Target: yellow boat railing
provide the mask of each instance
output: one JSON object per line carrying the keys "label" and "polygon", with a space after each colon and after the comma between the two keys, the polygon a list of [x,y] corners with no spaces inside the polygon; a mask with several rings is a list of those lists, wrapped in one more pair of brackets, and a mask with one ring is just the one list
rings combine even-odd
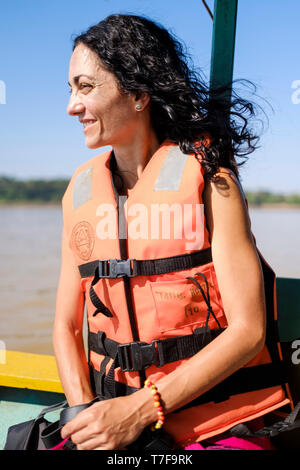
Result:
{"label": "yellow boat railing", "polygon": [[55,357],[50,355],[44,355],[28,353],[16,351],[5,351],[5,360],[1,361],[0,366],[0,386],[19,388],[51,392],[63,393],[62,386],[59,377]]}

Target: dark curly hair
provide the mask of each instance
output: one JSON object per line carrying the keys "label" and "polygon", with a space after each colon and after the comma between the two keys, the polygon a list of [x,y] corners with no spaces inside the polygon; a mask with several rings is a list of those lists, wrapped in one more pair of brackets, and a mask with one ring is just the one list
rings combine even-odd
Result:
{"label": "dark curly hair", "polygon": [[[132,15],[115,14],[109,16],[74,39],[73,51],[81,42],[96,53],[106,68],[115,75],[121,90],[126,93],[149,93],[151,100],[151,114],[152,124],[159,140],[168,139],[178,145],[184,153],[197,155],[202,154],[206,178],[211,179],[220,166],[232,169],[238,177],[238,166],[242,165],[247,155],[256,149],[259,138],[249,127],[249,119],[256,116],[256,107],[249,101],[240,97],[234,90],[231,84],[211,90],[197,71],[188,64],[188,56],[182,43],[160,25],[144,17]],[[223,98],[228,92],[232,92],[231,104]],[[204,135],[211,137],[211,143],[208,147]],[[243,161],[237,163],[235,157],[244,157]],[[252,85],[248,80],[238,80]]]}

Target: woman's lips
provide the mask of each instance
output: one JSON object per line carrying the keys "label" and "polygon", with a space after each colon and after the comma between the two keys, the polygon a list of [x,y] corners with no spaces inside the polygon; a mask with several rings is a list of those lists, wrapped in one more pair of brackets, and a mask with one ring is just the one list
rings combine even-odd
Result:
{"label": "woman's lips", "polygon": [[82,123],[84,127],[83,130],[84,133],[87,133],[90,128],[94,126],[93,125],[98,121],[94,121],[90,120],[92,121],[83,121]]}

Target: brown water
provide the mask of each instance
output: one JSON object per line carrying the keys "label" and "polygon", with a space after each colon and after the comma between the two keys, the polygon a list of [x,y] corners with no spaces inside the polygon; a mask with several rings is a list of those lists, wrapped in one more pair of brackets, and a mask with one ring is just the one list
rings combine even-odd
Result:
{"label": "brown water", "polygon": [[52,354],[51,333],[55,308],[55,298],[60,266],[60,243],[62,222],[60,208],[56,206],[23,206],[5,207],[1,206],[0,211],[1,226],[0,231],[0,316],[1,320],[0,339],[4,341],[7,349],[46,354]]}
{"label": "brown water", "polygon": [[[44,354],[53,354],[51,336],[55,307],[55,300],[60,264],[60,247],[62,223],[60,206],[0,206],[0,320],[0,341],[4,341],[7,349]],[[300,209],[251,209],[252,230],[256,237],[258,246],[266,259],[274,268],[278,276],[287,277],[300,277]]]}

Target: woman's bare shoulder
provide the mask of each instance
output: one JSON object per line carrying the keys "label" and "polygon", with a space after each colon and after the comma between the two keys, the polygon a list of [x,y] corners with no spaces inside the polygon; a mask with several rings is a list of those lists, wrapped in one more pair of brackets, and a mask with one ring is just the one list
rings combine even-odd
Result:
{"label": "woman's bare shoulder", "polygon": [[240,194],[241,197],[244,198],[244,193],[242,187],[238,178],[233,170],[220,166],[218,170],[210,181],[206,183],[205,188],[206,192],[213,191],[217,191],[220,195],[224,197],[228,197]]}
{"label": "woman's bare shoulder", "polygon": [[245,232],[250,236],[250,222],[247,205],[243,189],[237,177],[233,171],[227,168],[221,167],[210,181],[206,182],[203,197],[204,206],[209,229],[212,235],[214,229],[219,227],[223,232],[227,229],[233,232],[238,229]]}

